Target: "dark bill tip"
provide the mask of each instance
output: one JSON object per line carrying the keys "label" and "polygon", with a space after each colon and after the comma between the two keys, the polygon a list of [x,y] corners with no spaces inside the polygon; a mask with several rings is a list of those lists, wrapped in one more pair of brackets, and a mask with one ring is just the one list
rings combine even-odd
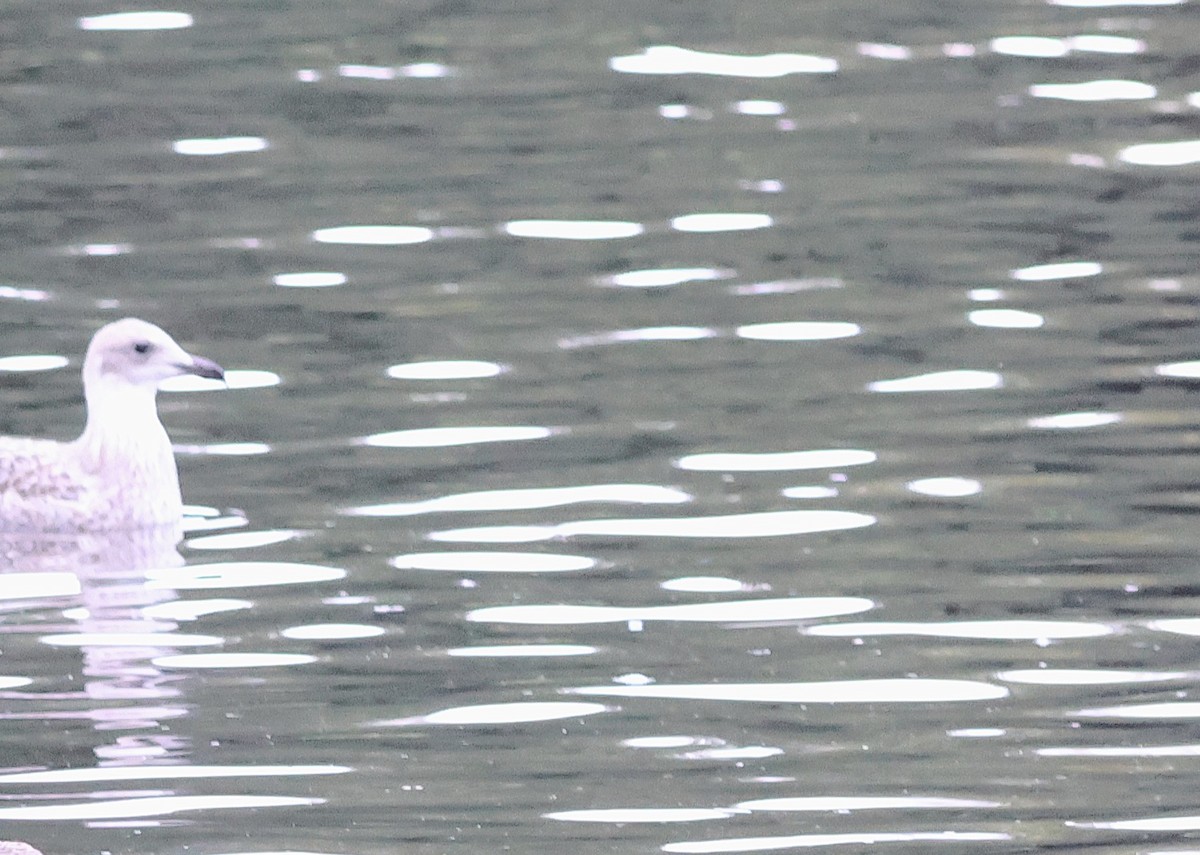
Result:
{"label": "dark bill tip", "polygon": [[193,362],[189,365],[182,366],[186,372],[206,379],[225,380],[224,370],[217,363],[202,357],[193,357]]}

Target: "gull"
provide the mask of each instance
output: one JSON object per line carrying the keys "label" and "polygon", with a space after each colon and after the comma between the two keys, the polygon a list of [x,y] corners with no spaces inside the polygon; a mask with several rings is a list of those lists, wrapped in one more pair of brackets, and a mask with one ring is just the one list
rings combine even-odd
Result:
{"label": "gull", "polygon": [[100,328],[93,337],[86,352],[82,373],[87,412],[86,425],[80,437],[70,442],[0,436],[0,532],[101,532],[181,525],[183,509],[176,465],[170,441],[156,410],[156,395],[160,381],[184,374],[223,380],[223,369],[213,361],[189,354],[157,325],[128,317]]}

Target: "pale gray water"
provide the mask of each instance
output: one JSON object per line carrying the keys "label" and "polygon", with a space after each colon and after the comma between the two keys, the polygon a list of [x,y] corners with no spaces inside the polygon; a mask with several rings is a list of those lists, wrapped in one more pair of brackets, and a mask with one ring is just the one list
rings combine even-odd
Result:
{"label": "pale gray water", "polygon": [[71,437],[82,421],[77,362],[93,329],[124,313],[147,317],[230,369],[231,389],[164,391],[159,405],[179,450],[185,499],[197,507],[181,568],[168,544],[125,538],[3,543],[5,566],[43,576],[0,575],[0,840],[25,840],[47,853],[750,852],[836,847],[838,851],[1187,851],[1200,819],[1196,803],[1197,474],[1196,335],[1194,15],[1189,4],[695,4],[219,4],[176,18],[84,20],[110,10],[56,2],[13,12],[6,41],[0,163],[8,196],[0,239],[0,433]]}

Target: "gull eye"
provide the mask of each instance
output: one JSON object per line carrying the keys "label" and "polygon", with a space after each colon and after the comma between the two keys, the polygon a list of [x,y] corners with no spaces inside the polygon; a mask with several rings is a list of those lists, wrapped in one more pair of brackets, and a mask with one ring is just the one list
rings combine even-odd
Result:
{"label": "gull eye", "polygon": [[147,342],[141,342],[134,344],[133,349],[139,354],[146,354],[152,349],[152,345]]}

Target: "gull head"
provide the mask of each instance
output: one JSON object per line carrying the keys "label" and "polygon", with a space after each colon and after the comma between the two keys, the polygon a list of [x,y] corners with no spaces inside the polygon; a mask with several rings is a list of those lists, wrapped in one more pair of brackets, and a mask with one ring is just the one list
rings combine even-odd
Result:
{"label": "gull head", "polygon": [[153,393],[161,381],[180,375],[190,374],[213,379],[224,379],[224,373],[220,366],[210,360],[189,354],[164,331],[156,325],[134,318],[127,318],[106,325],[95,333],[87,350],[83,370],[85,386],[113,384],[145,389]]}

